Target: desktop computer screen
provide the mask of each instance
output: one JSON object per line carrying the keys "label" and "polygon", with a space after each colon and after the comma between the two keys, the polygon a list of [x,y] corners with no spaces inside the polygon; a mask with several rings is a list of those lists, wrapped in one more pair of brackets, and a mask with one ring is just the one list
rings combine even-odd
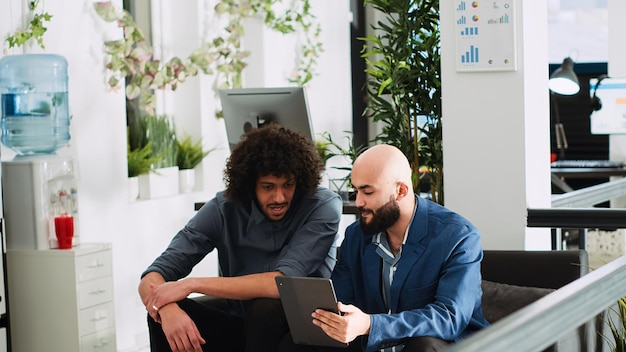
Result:
{"label": "desktop computer screen", "polygon": [[276,123],[300,132],[314,141],[314,136],[304,87],[285,87],[283,88],[248,88],[220,90],[219,94],[222,106],[229,144],[231,150],[239,141],[242,135],[254,128],[258,128],[269,123]]}
{"label": "desktop computer screen", "polygon": [[606,77],[598,79],[594,78],[590,80],[590,94],[592,98],[592,111],[590,116],[591,134],[626,134],[626,78],[618,78]]}

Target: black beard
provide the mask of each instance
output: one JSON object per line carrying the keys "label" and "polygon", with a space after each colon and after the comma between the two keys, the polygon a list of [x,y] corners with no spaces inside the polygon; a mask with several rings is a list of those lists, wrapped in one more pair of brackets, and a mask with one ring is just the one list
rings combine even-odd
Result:
{"label": "black beard", "polygon": [[[384,231],[393,225],[400,218],[400,209],[396,200],[392,196],[389,201],[377,209],[375,210],[370,210],[372,213],[372,217],[370,222],[366,223],[363,218],[359,218],[360,226],[363,232],[368,235],[374,235]],[[360,207],[359,211],[365,210],[364,208]]]}

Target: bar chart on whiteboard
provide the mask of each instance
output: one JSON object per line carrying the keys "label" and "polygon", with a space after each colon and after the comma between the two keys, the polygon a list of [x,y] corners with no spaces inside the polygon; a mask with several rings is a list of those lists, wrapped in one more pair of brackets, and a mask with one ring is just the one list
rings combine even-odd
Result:
{"label": "bar chart on whiteboard", "polygon": [[470,1],[458,0],[455,3],[457,71],[513,71],[517,69],[516,54],[515,5],[515,0]]}

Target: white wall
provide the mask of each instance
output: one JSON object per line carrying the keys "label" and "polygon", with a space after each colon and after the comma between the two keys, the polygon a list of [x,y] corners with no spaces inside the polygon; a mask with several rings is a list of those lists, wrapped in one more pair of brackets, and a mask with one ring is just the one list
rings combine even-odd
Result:
{"label": "white wall", "polygon": [[[80,169],[79,204],[81,242],[111,242],[113,247],[117,342],[118,351],[132,351],[148,345],[145,310],[136,292],[140,273],[167,245],[174,234],[193,214],[193,203],[207,200],[223,187],[222,168],[228,152],[223,121],[214,118],[216,103],[210,77],[193,78],[176,92],[167,96],[161,106],[167,112],[185,118],[178,123],[188,131],[201,134],[208,146],[220,146],[220,150],[209,155],[201,167],[203,191],[152,200],[129,202],[127,192],[126,161],[125,102],[122,90],[110,91],[104,83],[102,42],[106,40],[121,37],[121,31],[112,24],[106,24],[93,12],[92,1],[69,0],[61,2],[42,0],[42,7],[53,16],[45,36],[46,52],[63,55],[69,61],[69,94],[72,132],[71,147],[59,152],[75,154]],[[319,61],[318,74],[308,88],[308,99],[315,132],[329,131],[334,136],[342,136],[342,131],[351,129],[348,0],[313,3],[313,9],[323,26],[322,40],[326,48]],[[212,1],[164,2],[161,17],[170,28],[162,34],[164,54],[185,55],[184,51],[200,43],[203,33],[211,26]],[[0,34],[3,39],[20,26],[26,1],[8,0],[3,3],[0,13]],[[290,66],[291,62],[282,61],[293,49],[274,40],[264,45],[265,69]],[[216,273],[215,257],[210,257],[195,274],[212,275]],[[267,85],[288,85],[286,80],[281,82],[276,73],[266,74],[264,80],[253,83]],[[2,146],[1,160],[10,160],[14,154]],[[22,50],[11,50],[2,42],[3,54],[20,54]],[[177,32],[186,29],[185,37],[177,37]],[[114,4],[121,8],[121,0],[115,0]],[[30,52],[42,52],[37,48],[30,48]],[[261,35],[253,32],[251,36]]]}

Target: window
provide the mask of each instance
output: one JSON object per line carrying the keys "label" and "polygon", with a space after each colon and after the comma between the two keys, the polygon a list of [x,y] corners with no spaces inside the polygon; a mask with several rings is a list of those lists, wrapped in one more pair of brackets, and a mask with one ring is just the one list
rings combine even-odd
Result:
{"label": "window", "polygon": [[549,63],[560,64],[565,57],[571,57],[575,63],[608,62],[608,0],[548,0]]}

